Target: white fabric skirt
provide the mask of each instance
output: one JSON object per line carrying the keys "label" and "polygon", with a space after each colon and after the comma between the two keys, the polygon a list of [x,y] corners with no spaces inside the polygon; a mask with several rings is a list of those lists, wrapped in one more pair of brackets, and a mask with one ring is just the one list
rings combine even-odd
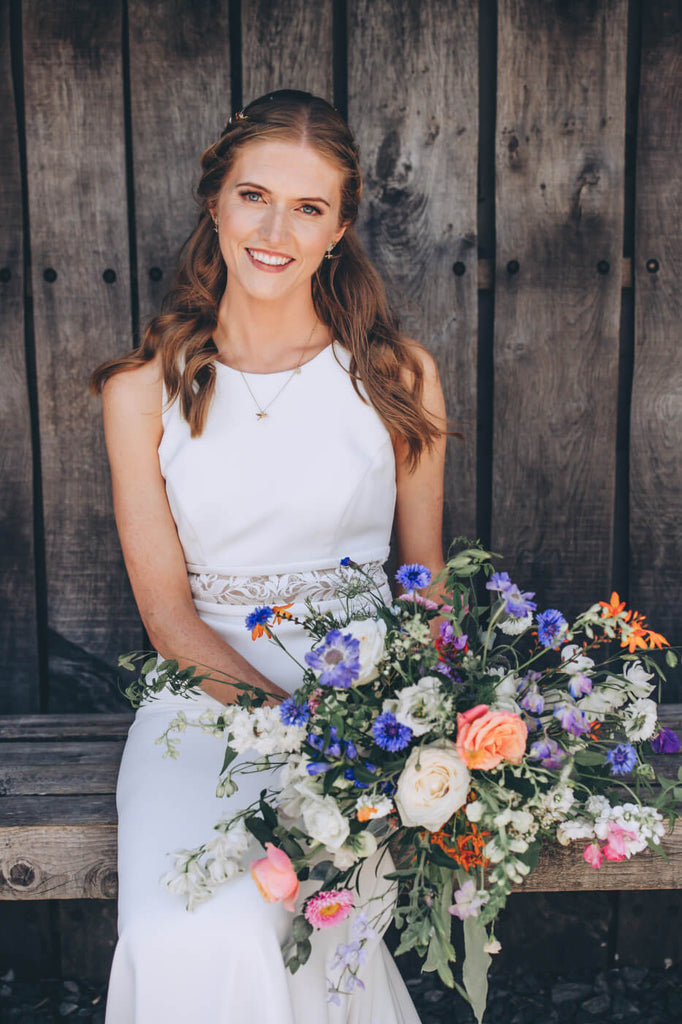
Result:
{"label": "white fabric skirt", "polygon": [[[197,718],[207,707],[218,709],[220,704],[205,693],[189,700],[164,692],[161,698],[140,708],[131,727],[122,758],[117,791],[118,820],[119,938],[112,967],[105,1024],[419,1024],[419,1019],[394,962],[381,939],[367,943],[368,958],[358,974],[366,986],[335,1005],[327,1001],[328,962],[340,942],[349,942],[351,921],[315,934],[311,959],[293,976],[285,966],[281,952],[293,914],[263,899],[247,870],[221,887],[214,897],[187,912],[184,898],[168,891],[158,880],[171,867],[169,853],[198,846],[212,836],[214,823],[257,799],[259,792],[274,780],[269,772],[236,777],[240,788],[232,798],[216,798],[215,788],[224,753],[224,740],[190,727],[181,735],[178,760],[163,757],[164,747],[156,742],[179,710]],[[248,607],[236,610],[200,608],[201,617],[264,673],[290,692],[299,684],[300,672],[281,650],[264,638],[254,643],[243,626]],[[361,875],[361,900],[373,899],[371,917],[379,906],[391,906],[396,892],[381,874],[391,869],[384,857],[379,874],[375,857],[368,860]],[[301,659],[308,641],[293,624],[286,624],[282,639]],[[264,853],[255,842],[251,859]]]}

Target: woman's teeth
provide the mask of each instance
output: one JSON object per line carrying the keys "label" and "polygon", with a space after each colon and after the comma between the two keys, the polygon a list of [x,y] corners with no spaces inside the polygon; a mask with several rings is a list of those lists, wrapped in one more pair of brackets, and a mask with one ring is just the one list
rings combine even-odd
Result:
{"label": "woman's teeth", "polygon": [[292,258],[267,254],[256,250],[247,249],[248,252],[253,259],[266,264],[275,266],[284,265],[291,262]]}

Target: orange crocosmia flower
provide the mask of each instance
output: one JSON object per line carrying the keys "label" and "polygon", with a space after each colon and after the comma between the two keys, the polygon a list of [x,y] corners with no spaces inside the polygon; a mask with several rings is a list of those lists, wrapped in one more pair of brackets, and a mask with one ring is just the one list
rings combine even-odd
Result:
{"label": "orange crocosmia flower", "polygon": [[377,812],[377,808],[372,806],[363,806],[356,811],[356,817],[359,822],[364,822],[370,819]]}
{"label": "orange crocosmia flower", "polygon": [[610,602],[599,601],[599,604],[602,609],[602,618],[616,618],[626,609],[626,602],[621,602],[618,593],[614,591],[611,595]]}
{"label": "orange crocosmia flower", "polygon": [[291,619],[292,615],[286,610],[292,607],[294,602],[292,602],[283,606],[273,606],[274,622],[277,625],[281,624],[282,619]]}
{"label": "orange crocosmia flower", "polygon": [[656,647],[661,648],[664,646],[669,646],[669,643],[664,636],[651,630],[646,631],[649,649]]}

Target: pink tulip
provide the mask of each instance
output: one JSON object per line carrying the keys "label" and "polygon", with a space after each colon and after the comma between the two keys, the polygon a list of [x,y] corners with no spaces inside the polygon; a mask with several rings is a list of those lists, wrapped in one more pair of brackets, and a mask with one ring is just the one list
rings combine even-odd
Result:
{"label": "pink tulip", "polygon": [[585,847],[583,855],[586,862],[594,868],[598,869],[603,861],[604,858],[600,847],[598,843],[594,842]]}
{"label": "pink tulip", "polygon": [[265,846],[267,853],[265,857],[252,862],[250,866],[251,874],[262,896],[269,902],[276,902],[281,900],[285,908],[293,912],[295,908],[295,901],[299,892],[299,882],[289,857],[284,851],[276,847],[271,842],[266,842]]}

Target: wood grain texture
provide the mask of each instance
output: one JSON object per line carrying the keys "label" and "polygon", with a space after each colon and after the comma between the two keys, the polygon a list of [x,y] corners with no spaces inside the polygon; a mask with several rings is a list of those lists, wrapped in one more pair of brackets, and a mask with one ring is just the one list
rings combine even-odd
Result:
{"label": "wood grain texture", "polygon": [[631,413],[630,484],[631,604],[644,613],[654,629],[663,633],[672,644],[682,644],[682,458],[682,304],[680,281],[682,258],[682,127],[679,116],[682,103],[682,7],[673,0],[665,0],[642,7],[642,45],[636,168],[637,172],[635,226],[635,355]]}
{"label": "wood grain texture", "polygon": [[[62,638],[83,652],[83,658],[113,664],[118,653],[139,646],[141,631],[115,531],[99,403],[87,394],[88,373],[99,362],[121,350],[130,340],[129,272],[121,64],[121,3],[98,5],[82,0],[29,1],[22,5],[23,24],[28,178],[45,526],[49,623],[56,642]],[[99,680],[91,700],[114,708],[118,702],[113,669],[109,682]],[[54,711],[72,708],[68,688],[49,704]],[[102,276],[107,269],[116,277],[110,284]]]}
{"label": "wood grain texture", "polygon": [[[3,797],[0,803],[0,834],[4,828],[52,827],[58,828],[79,826],[98,827],[111,827],[115,833],[117,818],[114,792],[106,794],[54,795],[46,796],[13,796]],[[58,832],[50,833],[58,839]]]}
{"label": "wood grain texture", "polygon": [[58,829],[45,828],[0,828],[0,899],[62,899],[87,898],[114,899],[117,894],[116,853],[116,828],[63,826]]}
{"label": "wood grain texture", "polygon": [[[476,233],[476,182],[478,119],[478,14],[476,5],[437,0],[426,5],[404,1],[388,4],[351,0],[348,5],[348,118],[360,146],[364,191],[358,230],[369,255],[387,283],[390,298],[403,321],[405,333],[422,342],[437,359],[449,413],[465,436],[464,443],[450,440],[446,473],[444,532],[446,541],[456,535],[476,535],[477,238]],[[458,276],[452,271],[456,262],[464,272]]]}
{"label": "wood grain texture", "polygon": [[49,715],[24,715],[0,716],[0,740],[58,740],[80,738],[85,739],[89,738],[106,740],[126,736],[133,719],[132,713],[124,714],[103,714],[75,715],[54,713]]}
{"label": "wood grain texture", "polygon": [[611,581],[622,241],[627,0],[501,0],[498,9],[497,167],[492,548],[505,554],[508,568],[522,585],[537,592],[540,607],[557,606],[570,615],[605,595]]}
{"label": "wood grain texture", "polygon": [[312,6],[304,0],[242,0],[242,93],[245,104],[271,90],[286,88],[307,91],[333,102],[332,0],[320,0]]}
{"label": "wood grain texture", "polygon": [[3,326],[0,336],[0,486],[0,647],[4,671],[0,683],[0,712],[9,713],[37,711],[39,706],[36,605],[33,529],[33,498],[31,430],[24,341],[22,196],[16,111],[10,59],[10,0],[0,0],[0,128],[0,314]]}
{"label": "wood grain texture", "polygon": [[197,208],[192,196],[200,175],[200,154],[218,137],[231,111],[228,5],[211,0],[165,0],[132,0],[129,6],[129,33],[132,139],[135,191],[135,217],[140,315],[142,322],[159,311],[161,300],[171,284],[179,249],[196,225]]}

